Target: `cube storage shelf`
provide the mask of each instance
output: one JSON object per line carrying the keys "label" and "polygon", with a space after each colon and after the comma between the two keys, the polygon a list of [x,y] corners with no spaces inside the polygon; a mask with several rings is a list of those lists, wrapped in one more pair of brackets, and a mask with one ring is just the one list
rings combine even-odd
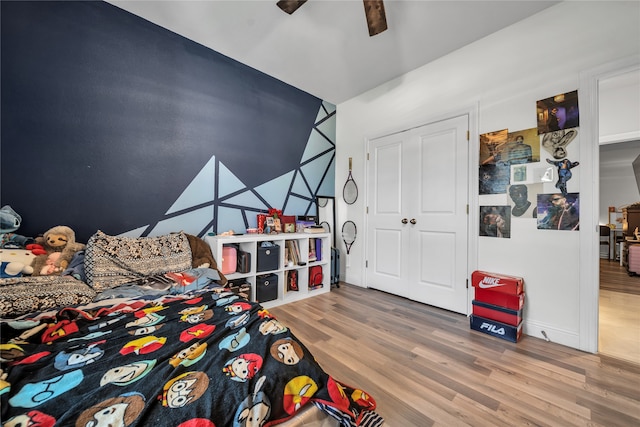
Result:
{"label": "cube storage shelf", "polygon": [[[266,308],[274,307],[283,304],[326,293],[330,291],[330,264],[331,256],[330,233],[281,233],[277,234],[252,234],[229,236],[205,236],[204,240],[208,243],[217,263],[221,264],[224,245],[238,245],[241,251],[250,253],[250,268],[248,273],[231,273],[226,275],[228,280],[243,279],[251,285],[251,300],[256,302],[256,291],[257,277],[268,274],[275,274],[277,278],[277,298],[271,301],[259,302]],[[279,247],[277,267],[272,270],[262,271],[257,271],[258,259],[258,249],[263,242],[272,242]],[[309,290],[309,269],[314,266],[321,266],[323,274],[322,287]],[[300,262],[305,265],[297,265],[290,262],[286,264],[288,241],[296,242],[299,249]],[[321,247],[321,260],[309,261],[309,239],[319,239]],[[288,291],[285,277],[290,270],[298,270],[298,291]]]}

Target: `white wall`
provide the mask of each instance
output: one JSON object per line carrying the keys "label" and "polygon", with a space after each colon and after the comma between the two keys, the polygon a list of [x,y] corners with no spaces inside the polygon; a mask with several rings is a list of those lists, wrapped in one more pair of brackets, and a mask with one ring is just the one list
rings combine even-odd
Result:
{"label": "white wall", "polygon": [[634,140],[640,140],[640,70],[635,70],[599,80],[599,139],[601,144],[615,143]]}
{"label": "white wall", "polygon": [[[478,117],[477,128],[472,130],[471,145],[477,165],[478,134],[501,129],[519,130],[536,126],[535,101],[579,88],[580,73],[606,63],[640,53],[640,2],[574,2],[562,3],[339,105],[337,118],[336,193],[340,194],[347,171],[347,159],[353,156],[355,180],[361,184],[361,196],[353,206],[338,202],[338,225],[350,218],[364,227],[365,157],[364,140],[477,106]],[[469,272],[480,269],[522,276],[526,282],[525,332],[539,336],[539,330],[545,330],[552,340],[578,348],[580,331],[579,292],[579,264],[580,232],[537,230],[535,220],[512,222],[512,239],[480,238],[473,236]],[[349,283],[364,286],[364,233],[360,233],[351,251],[350,265],[341,277]],[[507,204],[507,195],[477,196],[477,168],[473,167],[471,224],[477,224],[477,205],[491,203]],[[569,191],[594,192],[591,188],[579,188],[581,168],[577,167],[569,184]],[[579,135],[569,147],[570,160],[579,160],[582,141]],[[582,206],[582,215],[597,215],[590,206]],[[555,191],[552,184],[545,191]]]}
{"label": "white wall", "polygon": [[[602,145],[600,149],[600,187],[599,224],[607,224],[609,219],[608,211],[608,207],[612,206],[618,209],[622,206],[640,202],[640,192],[636,181],[632,163],[640,154],[640,141],[631,141],[627,142]],[[617,212],[617,218],[622,216],[621,212]],[[620,223],[616,223],[618,229],[622,227]],[[616,216],[612,216],[613,221]]]}

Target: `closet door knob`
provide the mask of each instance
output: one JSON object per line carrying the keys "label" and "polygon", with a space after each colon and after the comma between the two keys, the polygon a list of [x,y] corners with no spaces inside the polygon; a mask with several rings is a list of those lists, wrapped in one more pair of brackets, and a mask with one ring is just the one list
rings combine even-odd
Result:
{"label": "closet door knob", "polygon": [[413,217],[410,221],[411,224],[414,225],[416,224],[416,221]]}
{"label": "closet door knob", "polygon": [[402,224],[407,224],[408,222],[407,218],[404,218],[401,220]]}

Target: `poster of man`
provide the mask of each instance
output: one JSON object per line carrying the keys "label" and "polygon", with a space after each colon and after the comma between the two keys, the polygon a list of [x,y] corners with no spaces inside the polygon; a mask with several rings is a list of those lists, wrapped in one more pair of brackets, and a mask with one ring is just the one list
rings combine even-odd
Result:
{"label": "poster of man", "polygon": [[509,196],[509,201],[511,208],[511,214],[513,218],[537,218],[537,194],[542,192],[543,188],[542,184],[532,184],[528,185],[522,184],[514,184],[508,187],[507,192]]}
{"label": "poster of man", "polygon": [[538,162],[540,161],[540,137],[538,136],[536,128],[522,130],[508,133],[507,142],[504,146],[501,153],[501,160],[511,165]]}
{"label": "poster of man", "polygon": [[482,236],[504,238],[510,238],[511,212],[510,206],[480,206],[480,220],[479,235]]}
{"label": "poster of man", "polygon": [[580,126],[579,125],[578,94],[577,90],[570,92],[556,95],[549,98],[537,101],[537,124],[538,134],[542,134]]}
{"label": "poster of man", "polygon": [[495,164],[501,162],[502,151],[507,143],[508,133],[508,129],[504,129],[502,130],[480,134],[480,154],[479,159],[480,165]]}
{"label": "poster of man", "polygon": [[566,230],[575,231],[579,230],[579,193],[568,193],[564,196],[561,192],[549,194],[538,194],[537,201],[537,208],[538,212],[537,223],[537,229],[560,230]]}

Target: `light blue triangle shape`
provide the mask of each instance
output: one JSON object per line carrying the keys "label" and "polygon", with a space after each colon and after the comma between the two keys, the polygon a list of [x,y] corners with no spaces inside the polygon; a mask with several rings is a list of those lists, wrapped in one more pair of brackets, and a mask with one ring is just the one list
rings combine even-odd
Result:
{"label": "light blue triangle shape", "polygon": [[317,126],[317,129],[321,131],[326,137],[330,139],[335,146],[336,132],[336,116],[334,115],[322,123]]}
{"label": "light blue triangle shape", "polygon": [[[285,210],[287,215],[304,215],[312,202],[308,200],[302,199],[295,196],[290,196],[287,202],[287,205]],[[309,214],[314,216],[315,210],[314,212]]]}
{"label": "light blue triangle shape", "polygon": [[301,167],[301,169],[304,174],[306,180],[311,188],[314,189],[318,188],[321,180],[325,171],[331,160],[333,155],[333,151]]}
{"label": "light blue triangle shape", "polygon": [[202,230],[206,226],[213,220],[213,206],[207,206],[202,208],[188,212],[184,214],[161,221],[153,228],[149,234],[149,236],[158,236],[183,231],[189,234],[198,235]]}
{"label": "light blue triangle shape", "polygon": [[259,210],[263,210],[269,208],[252,192],[248,190],[247,191],[228,199],[223,202],[226,204],[232,204],[249,208],[254,208]]}
{"label": "light blue triangle shape", "polygon": [[214,201],[215,175],[215,156],[212,156],[205,166],[199,172],[165,214],[169,214],[198,205]]}
{"label": "light blue triangle shape", "polygon": [[246,187],[224,164],[220,162],[219,165],[219,169],[218,180],[219,184],[218,193],[218,198],[221,198],[227,195],[245,188]]}
{"label": "light blue triangle shape", "polygon": [[301,164],[302,163],[315,156],[329,149],[333,149],[335,147],[326,140],[314,127],[311,133],[301,160]]}
{"label": "light blue triangle shape", "polygon": [[144,231],[148,228],[148,225],[147,225],[122,233],[117,236],[122,237],[131,237],[136,238],[141,236]]}
{"label": "light blue triangle shape", "polygon": [[330,114],[336,111],[336,105],[328,102],[327,101],[323,101],[323,105],[329,114]]}
{"label": "light blue triangle shape", "polygon": [[321,106],[318,111],[315,121],[316,124],[323,120],[327,115],[327,114],[323,108]]}
{"label": "light blue triangle shape", "polygon": [[291,192],[304,196],[306,196],[310,197],[312,194],[304,181],[303,177],[301,173],[297,173],[296,176]]}
{"label": "light blue triangle shape", "polygon": [[218,234],[220,234],[227,231],[232,230],[236,233],[245,233],[246,229],[243,218],[241,210],[232,208],[218,207],[217,224],[217,230]]}
{"label": "light blue triangle shape", "polygon": [[[336,107],[334,104],[329,103],[325,101],[323,101],[322,105],[319,109],[316,119],[315,123],[318,123],[324,119],[329,115],[335,111]],[[326,108],[326,113],[325,111]]]}
{"label": "light blue triangle shape", "polygon": [[316,194],[326,196],[335,196],[335,156],[329,167],[329,169],[324,179],[320,185]]}
{"label": "light blue triangle shape", "polygon": [[280,209],[283,205],[286,199],[294,172],[295,171],[291,171],[263,184],[255,188],[255,189],[269,204],[272,207]]}

